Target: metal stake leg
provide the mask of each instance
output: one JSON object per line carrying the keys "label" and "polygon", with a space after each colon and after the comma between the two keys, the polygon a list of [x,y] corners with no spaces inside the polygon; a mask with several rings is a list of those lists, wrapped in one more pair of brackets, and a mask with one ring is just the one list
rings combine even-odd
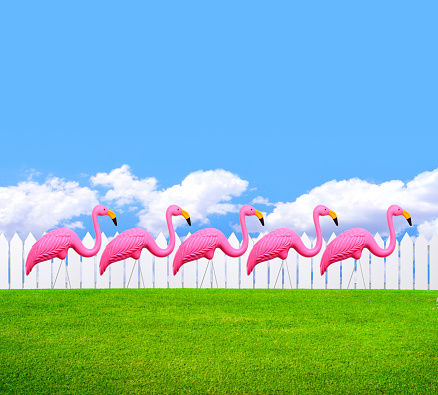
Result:
{"label": "metal stake leg", "polygon": [[63,264],[64,260],[63,259],[60,263],[56,277],[54,282],[52,286],[52,288],[53,290],[56,283],[57,277],[58,277],[61,266]]}
{"label": "metal stake leg", "polygon": [[276,286],[276,284],[278,280],[278,278],[282,269],[283,265],[283,261],[284,263],[283,259],[282,261],[279,272],[278,273],[277,278],[274,285],[274,289]]}
{"label": "metal stake leg", "polygon": [[[351,275],[350,278],[347,288],[348,290],[349,288],[349,287],[352,277],[357,265],[357,260],[355,260],[355,265],[354,267]],[[359,261],[360,263],[360,260]]]}
{"label": "metal stake leg", "polygon": [[133,268],[131,272],[131,274],[127,285],[126,288],[130,287],[129,286],[130,281],[135,267],[137,263],[137,259],[134,263]]}
{"label": "metal stake leg", "polygon": [[205,276],[206,273],[210,263],[210,260],[209,260],[206,267],[201,283],[200,287],[198,288],[202,288],[202,286]]}

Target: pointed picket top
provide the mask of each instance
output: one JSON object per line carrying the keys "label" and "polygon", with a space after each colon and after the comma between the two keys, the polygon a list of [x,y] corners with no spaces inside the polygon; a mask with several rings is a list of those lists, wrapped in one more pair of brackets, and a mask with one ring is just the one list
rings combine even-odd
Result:
{"label": "pointed picket top", "polygon": [[156,240],[155,240],[157,244],[160,248],[165,248],[167,247],[167,243],[166,239],[161,231]]}
{"label": "pointed picket top", "polygon": [[87,248],[92,248],[94,244],[94,239],[88,231],[87,233],[83,239],[82,241],[83,245]]}
{"label": "pointed picket top", "polygon": [[7,243],[7,240],[3,232],[0,234],[0,243],[3,243],[5,240]]}
{"label": "pointed picket top", "polygon": [[[438,234],[435,233],[432,237],[428,244],[430,245],[431,244],[437,244],[438,246]],[[1,235],[0,237],[1,239]]]}
{"label": "pointed picket top", "polygon": [[304,244],[307,248],[310,248],[311,247],[311,243],[310,239],[304,231],[303,234],[301,237],[301,239]]}
{"label": "pointed picket top", "polygon": [[252,239],[254,242],[254,244],[258,242],[263,236],[264,238],[264,234],[262,233],[260,233],[258,237]]}
{"label": "pointed picket top", "polygon": [[425,237],[421,234],[417,237],[417,238],[415,242],[415,246],[416,245],[420,244],[418,243],[425,244],[427,245],[428,243]]}
{"label": "pointed picket top", "polygon": [[108,236],[108,242],[110,242],[116,237],[119,235],[119,232],[116,232],[114,236]]}
{"label": "pointed picket top", "polygon": [[378,232],[377,231],[374,237],[374,238],[376,242],[380,247],[384,246],[384,242],[382,238]]}
{"label": "pointed picket top", "polygon": [[405,234],[402,239],[401,241],[401,245],[403,242],[403,244],[408,245],[413,245],[413,242],[411,238],[408,234],[409,233],[405,233]]}
{"label": "pointed picket top", "polygon": [[14,235],[11,240],[11,244],[14,243],[14,244],[18,243],[22,243],[22,241],[20,237],[18,235],[16,231],[14,234]]}
{"label": "pointed picket top", "polygon": [[32,233],[31,231],[25,240],[25,244],[34,243],[36,242],[36,240]]}
{"label": "pointed picket top", "polygon": [[236,236],[234,232],[233,232],[228,239],[228,240],[230,244],[233,248],[239,248],[240,243]]}
{"label": "pointed picket top", "polygon": [[179,246],[181,244],[181,240],[177,233],[175,231],[175,247]]}

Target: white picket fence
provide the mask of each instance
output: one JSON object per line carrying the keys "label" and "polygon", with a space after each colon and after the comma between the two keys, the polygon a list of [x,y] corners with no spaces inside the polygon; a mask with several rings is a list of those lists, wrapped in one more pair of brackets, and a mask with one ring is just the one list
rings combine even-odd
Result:
{"label": "white picket fence", "polygon": [[[23,242],[17,234],[8,242],[2,233],[0,237],[0,289],[36,289],[51,288],[59,271],[54,288],[127,288],[143,288],[201,288],[201,280],[206,272],[202,288],[218,287],[223,288],[275,288],[288,288],[340,289],[346,288],[355,265],[354,259],[348,259],[331,265],[323,277],[319,271],[321,257],[326,245],[324,241],[321,252],[313,258],[305,258],[290,250],[286,268],[278,258],[258,265],[249,277],[246,273],[246,262],[254,243],[264,235],[250,241],[248,251],[241,258],[230,258],[217,248],[213,261],[215,266],[210,265],[206,273],[208,261],[204,259],[184,264],[177,275],[173,277],[172,266],[173,258],[181,242],[180,238],[176,234],[176,246],[172,254],[165,258],[154,257],[147,250],[143,250],[139,263],[134,269],[135,260],[129,259],[111,264],[103,276],[99,275],[99,263],[102,252],[111,239],[102,234],[102,247],[96,257],[86,258],[80,257],[73,249],[69,250],[66,264],[61,264],[60,259],[38,263],[29,276],[25,276],[24,265],[28,252],[36,240],[31,233]],[[414,243],[406,233],[397,243],[394,253],[386,258],[378,258],[365,249],[360,260],[361,266],[357,265],[349,288],[364,288],[361,269],[365,280],[365,287],[371,289],[405,289],[438,290],[438,235],[435,235],[429,243],[421,234]],[[94,244],[94,240],[88,232],[82,242],[90,249]],[[239,242],[234,233],[227,239],[234,248],[239,248]],[[161,233],[156,240],[157,244],[163,248],[167,246],[167,241]],[[305,233],[301,238],[308,248],[314,245]],[[374,238],[381,247],[387,247],[379,234]],[[335,237],[333,233],[329,242]]]}

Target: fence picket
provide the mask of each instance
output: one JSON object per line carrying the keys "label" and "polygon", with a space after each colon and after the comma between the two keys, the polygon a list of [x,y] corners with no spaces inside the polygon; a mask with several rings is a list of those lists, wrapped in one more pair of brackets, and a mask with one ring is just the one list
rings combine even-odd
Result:
{"label": "fence picket", "polygon": [[107,236],[102,231],[101,238],[102,238],[101,247],[95,258],[96,266],[96,288],[102,289],[103,288],[109,288],[109,279],[110,271],[106,270],[104,274],[101,277],[99,267],[100,261],[102,254],[107,246],[109,242]]}
{"label": "fence picket", "polygon": [[[240,286],[239,271],[239,267],[240,263],[239,258],[235,258],[227,256],[226,259],[226,271],[227,275],[226,279],[227,283],[227,288],[239,288]],[[228,239],[230,245],[234,248],[239,248],[239,242],[236,236],[233,232]],[[199,269],[199,276],[202,275]]]}
{"label": "fence picket", "polygon": [[435,234],[430,242],[429,261],[430,290],[438,290],[438,235],[436,234]]}
{"label": "fence picket", "polygon": [[400,243],[400,289],[413,289],[413,243],[411,239],[407,233],[405,235]]}
{"label": "fence picket", "polygon": [[168,260],[169,264],[169,288],[182,288],[182,270],[179,271],[174,277],[173,273],[173,260],[176,253],[178,249],[181,244],[181,241],[178,235],[175,232],[175,247],[171,254],[170,255]]}
{"label": "fence picket", "polygon": [[[168,288],[168,257],[155,257],[155,288]],[[167,242],[163,234],[161,232],[156,239],[157,246],[163,249],[167,247]]]}
{"label": "fence picket", "polygon": [[[385,264],[385,258],[378,257],[371,253],[371,289],[384,289]],[[374,238],[377,244],[380,248],[384,248],[384,242],[380,235],[377,232]]]}
{"label": "fence picket", "polygon": [[23,243],[16,232],[10,242],[10,285],[11,289],[21,289],[23,286]]}
{"label": "fence picket", "polygon": [[[326,243],[324,239],[322,242],[322,246],[320,251],[317,255],[312,258],[312,288],[315,289],[325,289],[326,287],[326,277],[327,275],[325,274],[321,277],[320,270],[320,263],[321,259],[326,247]],[[313,245],[314,247],[316,244],[316,240],[315,238]],[[339,273],[338,276],[339,278]]]}
{"label": "fence picket", "polygon": [[0,289],[9,289],[9,244],[6,238],[2,232],[0,235]]}
{"label": "fence picket", "polygon": [[[204,280],[203,288],[216,287],[217,278],[219,288],[272,288],[279,273],[278,281],[275,288],[298,288],[332,289],[346,288],[354,266],[354,259],[350,259],[330,265],[325,276],[320,276],[319,271],[320,261],[326,247],[325,240],[319,254],[312,258],[306,258],[298,255],[294,249],[289,250],[287,262],[287,271],[285,266],[280,270],[281,260],[277,258],[268,262],[263,262],[256,266],[249,277],[246,273],[246,261],[254,245],[265,235],[261,232],[257,239],[250,239],[247,251],[239,258],[231,258],[217,248],[213,261],[216,278],[210,265]],[[429,244],[421,233],[414,243],[406,233],[400,243],[396,241],[394,253],[385,258],[376,257],[365,248],[362,253],[361,263],[367,289],[407,289],[438,290],[438,235],[434,235]],[[62,289],[68,287],[65,264],[57,258],[37,264],[29,276],[24,276],[24,263],[35,239],[30,233],[23,242],[17,234],[8,242],[4,235],[0,233],[0,289],[19,289],[50,288],[60,268],[55,288]],[[143,250],[138,264],[132,275],[130,288],[146,287],[173,288],[195,288],[199,286],[207,264],[207,259],[185,263],[177,275],[173,276],[173,259],[181,241],[176,233],[175,249],[169,257],[161,258],[154,257],[147,249]],[[98,267],[101,255],[106,246],[111,239],[102,234],[102,246],[96,256],[87,258],[81,257],[71,248],[68,253],[67,266],[71,288],[117,288],[126,287],[134,262],[133,258],[111,264],[104,275],[100,276]],[[354,272],[350,288],[363,288],[362,274],[358,265]],[[95,241],[88,232],[83,241],[84,247],[93,248]],[[234,232],[228,239],[233,248],[238,248],[240,244]],[[161,234],[157,238],[156,242],[162,249],[167,246],[166,238]],[[389,239],[385,243],[377,233],[374,240],[381,247],[388,247]],[[305,232],[302,237],[303,243],[309,248],[315,245],[316,239],[312,244]],[[333,233],[329,242],[335,237]],[[141,270],[143,277],[139,276]],[[190,237],[190,232],[185,238]]]}
{"label": "fence picket", "polygon": [[[82,257],[82,288],[95,288],[95,256],[91,257]],[[95,242],[91,235],[88,231],[82,242],[86,248],[90,249],[94,246]],[[54,266],[53,270],[57,270],[57,266]]]}
{"label": "fence picket", "polygon": [[[312,271],[311,262],[311,258],[304,257],[300,255],[298,257],[298,288],[307,288],[307,289],[311,288],[311,269]],[[311,248],[311,243],[309,238],[306,233],[303,233],[301,239],[304,244],[307,248]]]}
{"label": "fence picket", "polygon": [[423,235],[420,235],[417,239],[415,243],[415,290],[428,290],[428,247],[427,242]]}
{"label": "fence picket", "polygon": [[[399,244],[396,239],[396,245],[392,254],[385,258],[385,275],[386,289],[399,289]],[[389,248],[388,247],[390,243],[390,238],[388,238],[385,244],[385,248]]]}
{"label": "fence picket", "polygon": [[[24,272],[24,288],[27,289],[36,289],[37,287],[37,267],[33,267],[35,268],[31,272],[27,277]],[[36,242],[36,240],[32,234],[31,232],[26,239],[24,243],[24,264],[25,262],[30,250],[35,242]]]}

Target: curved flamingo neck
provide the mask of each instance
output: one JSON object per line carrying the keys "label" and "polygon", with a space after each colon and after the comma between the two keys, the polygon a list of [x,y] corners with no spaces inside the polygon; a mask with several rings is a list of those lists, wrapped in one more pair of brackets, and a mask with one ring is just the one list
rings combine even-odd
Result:
{"label": "curved flamingo neck", "polygon": [[243,255],[246,251],[248,247],[249,242],[249,238],[245,220],[245,214],[242,212],[239,213],[239,218],[241,226],[243,237],[242,244],[240,248],[236,249],[232,247],[228,242],[226,246],[224,246],[225,253],[231,257],[239,257]]}
{"label": "curved flamingo neck", "polygon": [[99,251],[101,247],[101,241],[102,241],[100,229],[98,221],[98,217],[97,213],[93,210],[92,215],[92,220],[94,228],[95,234],[95,245],[90,249],[86,248],[81,242],[78,246],[76,246],[75,250],[82,256],[87,257],[91,257],[97,254]]}
{"label": "curved flamingo neck", "polygon": [[168,246],[164,249],[161,249],[157,244],[157,252],[153,254],[159,257],[165,257],[171,254],[174,249],[175,245],[175,234],[173,225],[172,220],[172,215],[170,212],[166,212],[166,220],[168,228],[169,236],[169,242]]}
{"label": "curved flamingo neck", "polygon": [[312,254],[309,256],[314,256],[318,254],[320,251],[322,247],[322,234],[319,220],[319,216],[320,215],[315,212],[313,213],[313,217],[316,233],[316,244],[314,248],[308,250],[309,254]]}
{"label": "curved flamingo neck", "polygon": [[388,248],[384,249],[380,248],[374,240],[374,237],[373,239],[374,243],[368,247],[373,254],[379,257],[384,257],[388,256],[392,254],[395,248],[396,244],[396,236],[394,227],[393,222],[393,216],[388,209],[387,214],[387,220],[389,228],[390,236],[390,242]]}

